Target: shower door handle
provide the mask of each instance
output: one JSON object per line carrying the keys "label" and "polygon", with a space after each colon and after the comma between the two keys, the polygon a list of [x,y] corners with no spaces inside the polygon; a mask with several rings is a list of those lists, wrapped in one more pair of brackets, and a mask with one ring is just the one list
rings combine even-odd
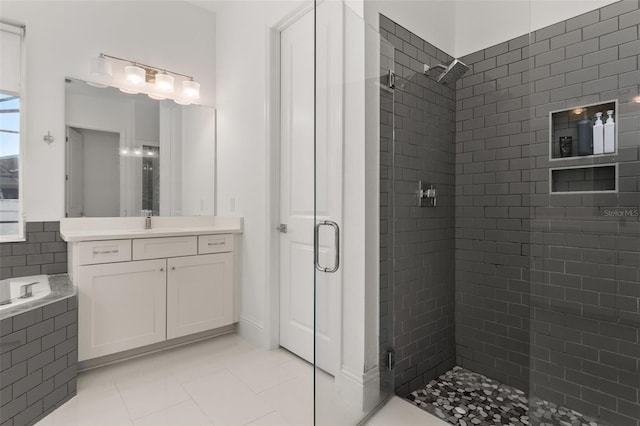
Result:
{"label": "shower door handle", "polygon": [[[329,273],[335,273],[338,269],[340,265],[340,230],[339,226],[336,222],[328,220],[318,222],[315,227],[314,244],[315,244],[314,251],[314,258],[315,268],[319,271]],[[335,247],[335,252],[334,265],[332,268],[324,267],[319,264],[319,231],[321,226],[329,226],[334,229]]]}

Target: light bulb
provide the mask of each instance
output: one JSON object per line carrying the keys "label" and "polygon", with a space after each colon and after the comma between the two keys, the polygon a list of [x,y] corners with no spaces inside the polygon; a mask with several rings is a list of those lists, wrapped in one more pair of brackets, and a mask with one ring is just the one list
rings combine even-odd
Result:
{"label": "light bulb", "polygon": [[128,149],[124,148],[120,150],[121,155],[127,155],[129,153]]}
{"label": "light bulb", "polygon": [[165,73],[160,74],[156,74],[155,87],[159,92],[164,93],[172,93],[174,89],[174,77]]}
{"label": "light bulb", "polygon": [[185,80],[182,84],[182,94],[184,98],[193,100],[199,98],[200,94],[200,84],[192,80]]}
{"label": "light bulb", "polygon": [[145,81],[145,70],[142,68],[134,65],[130,65],[125,67],[125,75],[126,79],[129,83],[137,86],[143,84]]}
{"label": "light bulb", "polygon": [[141,155],[142,153],[143,152],[139,149],[136,149],[134,152],[135,155]]}
{"label": "light bulb", "polygon": [[100,55],[100,56],[91,60],[90,74],[93,81],[87,83],[95,87],[100,87],[102,88],[107,87],[107,83],[111,80],[112,74],[112,65],[110,61],[104,56]]}

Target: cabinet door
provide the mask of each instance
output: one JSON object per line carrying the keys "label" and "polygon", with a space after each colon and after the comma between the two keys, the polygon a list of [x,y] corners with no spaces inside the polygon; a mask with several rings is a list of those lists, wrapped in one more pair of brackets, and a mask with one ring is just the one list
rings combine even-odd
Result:
{"label": "cabinet door", "polygon": [[166,259],[142,261],[85,266],[79,266],[79,278],[77,284],[79,295],[79,360],[86,360],[166,340]]}
{"label": "cabinet door", "polygon": [[174,338],[212,329],[233,323],[233,253],[223,253],[168,259],[167,304],[167,338]]}

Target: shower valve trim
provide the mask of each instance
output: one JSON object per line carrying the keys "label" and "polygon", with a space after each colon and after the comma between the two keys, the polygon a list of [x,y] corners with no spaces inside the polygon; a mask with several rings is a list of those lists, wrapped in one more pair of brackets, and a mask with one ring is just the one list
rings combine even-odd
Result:
{"label": "shower valve trim", "polygon": [[[432,184],[426,188],[426,184],[419,180],[418,185],[417,197],[418,199],[418,207],[436,207],[437,193],[434,185]],[[425,206],[423,203],[424,198],[428,200],[428,202]]]}

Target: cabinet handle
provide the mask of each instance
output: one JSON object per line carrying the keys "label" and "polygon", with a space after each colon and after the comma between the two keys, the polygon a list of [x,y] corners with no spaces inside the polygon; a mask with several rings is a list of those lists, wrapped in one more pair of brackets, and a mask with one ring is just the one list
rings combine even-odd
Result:
{"label": "cabinet handle", "polygon": [[116,249],[114,250],[94,250],[93,253],[94,255],[107,254],[116,254],[120,251]]}
{"label": "cabinet handle", "polygon": [[160,272],[164,272],[164,268],[160,268]]}
{"label": "cabinet handle", "polygon": [[176,268],[174,265],[171,269],[171,270],[175,270]]}
{"label": "cabinet handle", "polygon": [[225,242],[221,242],[211,243],[212,242],[208,243],[208,246],[214,246],[225,245]]}

